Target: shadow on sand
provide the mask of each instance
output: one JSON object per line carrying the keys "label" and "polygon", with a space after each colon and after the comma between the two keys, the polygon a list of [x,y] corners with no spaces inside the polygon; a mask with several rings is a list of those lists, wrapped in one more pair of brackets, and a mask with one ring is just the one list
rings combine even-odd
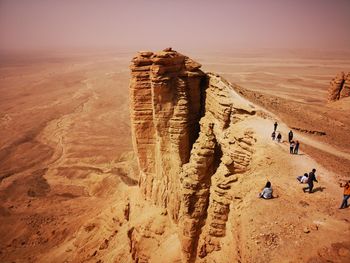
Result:
{"label": "shadow on sand", "polygon": [[313,193],[318,192],[323,192],[324,189],[326,189],[326,187],[320,186],[321,187],[317,187],[313,189]]}

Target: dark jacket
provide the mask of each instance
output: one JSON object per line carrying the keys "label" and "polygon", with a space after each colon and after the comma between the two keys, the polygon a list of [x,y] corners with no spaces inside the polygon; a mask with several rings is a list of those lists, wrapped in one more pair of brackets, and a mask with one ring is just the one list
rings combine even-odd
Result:
{"label": "dark jacket", "polygon": [[315,172],[310,172],[308,177],[309,179],[308,180],[308,184],[313,185],[314,180],[316,182],[318,182],[314,173]]}

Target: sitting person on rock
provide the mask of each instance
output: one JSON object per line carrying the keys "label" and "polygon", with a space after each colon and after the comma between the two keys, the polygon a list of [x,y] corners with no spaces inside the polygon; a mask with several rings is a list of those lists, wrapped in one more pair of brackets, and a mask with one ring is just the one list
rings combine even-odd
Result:
{"label": "sitting person on rock", "polygon": [[259,198],[268,199],[272,199],[273,197],[273,190],[271,186],[271,184],[268,180],[264,188],[260,194],[259,193]]}
{"label": "sitting person on rock", "polygon": [[308,174],[306,173],[305,172],[303,176],[298,176],[297,179],[300,183],[305,184],[308,182]]}

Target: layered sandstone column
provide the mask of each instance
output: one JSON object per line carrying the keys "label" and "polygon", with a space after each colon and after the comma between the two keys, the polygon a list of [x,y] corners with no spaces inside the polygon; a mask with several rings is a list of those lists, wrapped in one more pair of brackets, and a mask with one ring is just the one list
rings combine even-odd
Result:
{"label": "layered sandstone column", "polygon": [[198,136],[199,128],[199,121],[202,111],[201,97],[202,91],[205,87],[205,74],[199,69],[201,65],[169,48],[157,53],[147,52],[140,52],[132,61],[130,90],[131,96],[131,118],[134,148],[138,158],[140,171],[140,177],[139,184],[146,198],[156,204],[166,208],[173,218],[177,220],[179,208],[179,171],[183,164],[188,162],[192,145]]}
{"label": "layered sandstone column", "polygon": [[246,123],[255,113],[254,108],[234,91],[231,85],[218,75],[202,72],[198,63],[170,49],[155,53],[142,51],[132,60],[130,92],[131,102],[131,119],[134,150],[138,159],[140,171],[140,187],[146,199],[166,209],[178,227],[178,235],[182,248],[183,262],[199,262],[208,258],[212,252],[220,250],[226,234],[226,226],[235,190],[235,182],[248,171],[255,141],[254,135],[247,127]]}

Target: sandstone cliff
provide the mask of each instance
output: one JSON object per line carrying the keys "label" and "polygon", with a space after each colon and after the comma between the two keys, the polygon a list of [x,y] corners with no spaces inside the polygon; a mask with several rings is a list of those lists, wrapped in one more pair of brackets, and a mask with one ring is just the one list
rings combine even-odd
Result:
{"label": "sandstone cliff", "polygon": [[200,70],[201,65],[169,48],[157,53],[141,52],[132,60],[131,70],[132,74],[130,87],[132,132],[134,149],[137,156],[140,170],[139,186],[145,198],[166,210],[169,215],[177,226],[183,254],[183,262],[198,262],[207,257],[210,253],[221,249],[221,240],[226,234],[226,226],[234,193],[234,182],[248,170],[253,151],[252,146],[255,141],[253,132],[243,124],[255,114],[255,110],[231,88],[230,84],[217,75],[209,73],[207,74]]}
{"label": "sandstone cliff", "polygon": [[344,72],[340,72],[342,73],[337,74],[335,78],[331,81],[330,86],[328,92],[328,100],[331,101],[335,101],[350,96],[350,72],[346,74]]}

